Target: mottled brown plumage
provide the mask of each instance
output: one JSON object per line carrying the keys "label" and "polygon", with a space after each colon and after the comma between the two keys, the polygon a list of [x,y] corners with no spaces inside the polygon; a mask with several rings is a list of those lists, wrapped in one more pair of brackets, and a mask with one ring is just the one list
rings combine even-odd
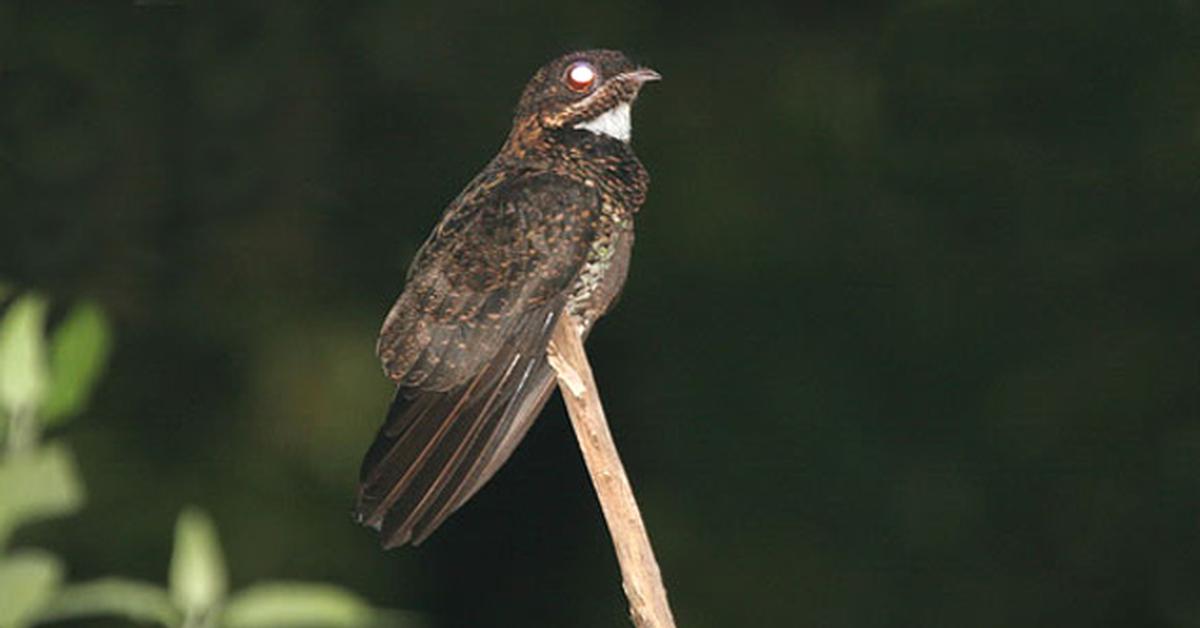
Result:
{"label": "mottled brown plumage", "polygon": [[555,379],[544,355],[551,330],[559,316],[568,315],[584,334],[611,305],[625,281],[633,239],[633,216],[644,200],[649,177],[628,144],[628,108],[644,82],[659,78],[655,72],[637,67],[617,51],[594,50],[568,54],[541,68],[529,82],[519,101],[511,133],[499,153],[447,208],[443,217],[412,263],[403,292],[387,315],[376,346],[386,374],[397,383],[397,393],[382,428],[363,461],[355,513],[361,523],[379,529],[384,547],[420,542],[488,480],[511,454],[547,400]]}

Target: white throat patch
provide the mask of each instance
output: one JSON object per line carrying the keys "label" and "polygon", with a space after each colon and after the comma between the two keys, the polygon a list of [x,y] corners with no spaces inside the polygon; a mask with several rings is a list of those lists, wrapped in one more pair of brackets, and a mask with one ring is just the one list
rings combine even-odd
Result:
{"label": "white throat patch", "polygon": [[629,142],[631,135],[631,108],[629,103],[623,102],[590,120],[576,124],[574,128],[586,130],[599,135],[606,135],[625,142]]}

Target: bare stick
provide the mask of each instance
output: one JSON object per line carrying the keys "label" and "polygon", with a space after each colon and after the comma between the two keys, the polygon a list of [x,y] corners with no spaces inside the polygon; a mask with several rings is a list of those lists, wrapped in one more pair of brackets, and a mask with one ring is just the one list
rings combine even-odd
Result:
{"label": "bare stick", "polygon": [[674,628],[675,624],[667,599],[661,576],[640,512],[608,426],[595,381],[580,337],[568,315],[560,317],[553,333],[548,352],[549,362],[556,371],[559,385],[612,539],[623,577],[623,588],[628,599],[632,621],[639,628]]}

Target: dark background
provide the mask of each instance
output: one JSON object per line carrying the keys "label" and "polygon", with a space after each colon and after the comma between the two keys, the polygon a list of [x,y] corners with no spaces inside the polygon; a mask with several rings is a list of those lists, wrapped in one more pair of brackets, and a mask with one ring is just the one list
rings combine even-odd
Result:
{"label": "dark background", "polygon": [[648,521],[681,626],[1200,626],[1200,8],[1195,1],[640,2],[383,2],[235,4],[0,2],[0,276],[65,302],[95,298],[116,321],[117,351],[91,411],[60,435],[76,449],[90,489],[87,510],[25,537],[64,554],[76,580],[111,573],[163,581],[176,512],[194,502],[216,517],[237,587],[262,578],[323,579],[358,590],[377,604],[426,612],[435,626],[626,626],[617,566],[560,402],[556,397],[505,470],[424,546],[385,553],[348,518],[358,464],[391,393],[371,349],[410,259],[445,205],[501,145],[522,83],[546,60],[577,47],[619,47],[666,77],[646,90],[635,111],[635,146],[653,177],[626,295],[588,343],[614,429]]}

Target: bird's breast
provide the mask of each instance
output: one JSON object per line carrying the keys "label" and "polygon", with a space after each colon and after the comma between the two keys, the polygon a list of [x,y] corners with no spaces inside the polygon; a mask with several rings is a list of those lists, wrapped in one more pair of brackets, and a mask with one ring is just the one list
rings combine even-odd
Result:
{"label": "bird's breast", "polygon": [[589,248],[584,264],[572,286],[567,303],[567,311],[582,329],[587,329],[608,309],[620,291],[627,275],[633,240],[633,224],[631,216],[605,203],[597,225],[596,235]]}

